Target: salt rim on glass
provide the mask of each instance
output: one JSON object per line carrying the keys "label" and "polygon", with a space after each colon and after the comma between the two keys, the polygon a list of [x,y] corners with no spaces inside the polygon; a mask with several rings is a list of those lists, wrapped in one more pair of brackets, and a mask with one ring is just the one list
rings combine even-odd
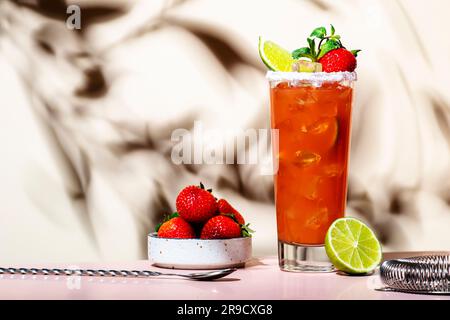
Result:
{"label": "salt rim on glass", "polygon": [[276,84],[282,82],[288,82],[293,85],[306,82],[318,87],[327,82],[342,82],[346,81],[351,82],[357,81],[357,72],[332,72],[334,73],[318,72],[311,73],[305,72],[287,72],[267,71],[266,77],[272,84]]}

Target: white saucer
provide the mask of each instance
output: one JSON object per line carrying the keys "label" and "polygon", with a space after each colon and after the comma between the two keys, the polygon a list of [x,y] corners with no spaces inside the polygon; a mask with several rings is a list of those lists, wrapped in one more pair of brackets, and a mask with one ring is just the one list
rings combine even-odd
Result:
{"label": "white saucer", "polygon": [[243,267],[247,261],[251,260],[252,252],[252,237],[227,239],[208,240],[194,239],[174,239],[158,238],[156,233],[148,234],[148,256],[153,265],[164,268],[181,269],[218,269],[234,267]]}

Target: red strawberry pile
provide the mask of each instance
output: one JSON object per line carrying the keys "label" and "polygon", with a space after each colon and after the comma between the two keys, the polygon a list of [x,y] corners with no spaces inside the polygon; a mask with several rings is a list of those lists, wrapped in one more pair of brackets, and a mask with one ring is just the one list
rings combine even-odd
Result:
{"label": "red strawberry pile", "polygon": [[224,199],[217,200],[213,195],[211,189],[206,189],[200,182],[200,186],[189,186],[183,189],[178,195],[176,201],[176,206],[177,212],[166,218],[165,221],[157,226],[156,230],[158,237],[163,238],[192,239],[190,238],[211,239],[226,239],[244,237],[250,237],[253,230],[249,229],[249,224],[245,224],[243,216]]}
{"label": "red strawberry pile", "polygon": [[297,49],[292,52],[292,57],[295,59],[305,59],[322,65],[322,71],[330,73],[333,72],[354,72],[358,64],[356,58],[361,50],[347,50],[342,43],[341,36],[336,34],[336,30],[332,24],[331,26],[329,34],[325,27],[319,27],[313,30],[313,31],[307,40],[308,46]]}

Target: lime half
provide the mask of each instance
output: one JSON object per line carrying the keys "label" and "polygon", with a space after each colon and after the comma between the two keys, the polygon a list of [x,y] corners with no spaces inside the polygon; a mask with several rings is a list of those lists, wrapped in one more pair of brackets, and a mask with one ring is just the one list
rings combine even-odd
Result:
{"label": "lime half", "polygon": [[271,41],[265,41],[261,36],[259,39],[259,53],[261,58],[264,63],[270,70],[275,71],[289,72],[292,71],[292,66],[295,61],[292,57],[291,53],[278,45]]}
{"label": "lime half", "polygon": [[371,272],[380,264],[382,257],[382,251],[381,246],[374,233],[371,229],[359,220],[352,218],[343,218],[337,220],[332,224],[327,232],[325,240],[325,247],[327,255],[337,269],[352,274],[363,274]]}

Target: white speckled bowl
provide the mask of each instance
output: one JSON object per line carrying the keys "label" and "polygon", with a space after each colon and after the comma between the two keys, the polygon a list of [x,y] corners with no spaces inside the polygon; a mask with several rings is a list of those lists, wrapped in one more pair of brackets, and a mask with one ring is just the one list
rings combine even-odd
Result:
{"label": "white speckled bowl", "polygon": [[216,269],[234,267],[243,267],[248,260],[250,260],[252,253],[252,237],[241,238],[209,240],[193,239],[174,239],[158,238],[154,232],[148,236],[148,256],[153,265],[160,267],[176,269]]}

